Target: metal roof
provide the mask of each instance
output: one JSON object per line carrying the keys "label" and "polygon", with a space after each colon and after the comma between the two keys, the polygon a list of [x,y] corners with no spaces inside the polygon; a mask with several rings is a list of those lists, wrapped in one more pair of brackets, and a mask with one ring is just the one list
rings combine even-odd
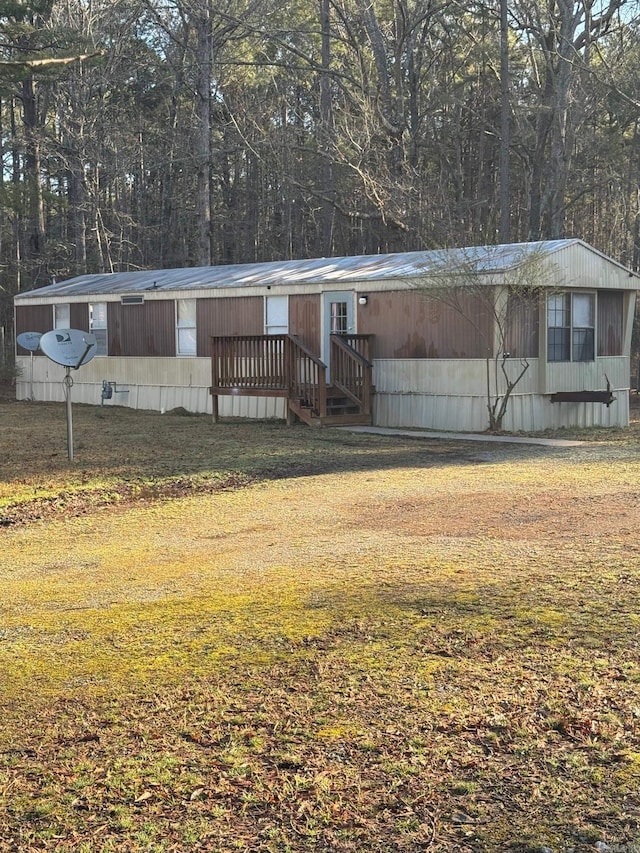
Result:
{"label": "metal roof", "polygon": [[576,239],[388,254],[184,268],[83,275],[19,294],[18,299],[32,298],[153,292],[283,285],[326,284],[369,282],[426,275],[439,269],[473,265],[478,272],[499,272],[514,268],[527,256],[536,253],[547,255],[574,244],[587,245]]}

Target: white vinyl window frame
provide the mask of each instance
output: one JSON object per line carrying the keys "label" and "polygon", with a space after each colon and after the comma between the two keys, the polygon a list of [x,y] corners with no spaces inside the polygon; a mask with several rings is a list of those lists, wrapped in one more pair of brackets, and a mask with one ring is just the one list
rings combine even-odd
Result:
{"label": "white vinyl window frame", "polygon": [[271,295],[265,297],[265,334],[269,335],[280,334],[288,334],[289,328],[289,297],[285,295]]}
{"label": "white vinyl window frame", "polygon": [[582,291],[553,294],[547,299],[547,359],[548,363],[561,362],[594,362],[596,355],[596,318],[597,308],[595,292]]}
{"label": "white vinyl window frame", "polygon": [[197,356],[196,299],[178,299],[175,306],[176,316],[176,354],[179,356]]}
{"label": "white vinyl window frame", "polygon": [[70,303],[58,303],[53,305],[53,329],[70,329]]}
{"label": "white vinyl window frame", "polygon": [[89,312],[89,331],[96,339],[96,356],[104,356],[108,355],[107,302],[96,302],[89,304],[88,308]]}

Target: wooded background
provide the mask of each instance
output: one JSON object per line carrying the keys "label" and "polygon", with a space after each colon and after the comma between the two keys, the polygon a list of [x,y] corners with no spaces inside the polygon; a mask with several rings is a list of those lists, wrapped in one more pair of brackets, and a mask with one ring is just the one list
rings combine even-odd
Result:
{"label": "wooded background", "polygon": [[0,174],[0,325],[10,334],[13,294],[80,273],[359,254],[576,236],[636,269],[640,264],[639,207],[640,185],[640,4],[636,0],[297,0],[0,0],[0,139],[3,168]]}

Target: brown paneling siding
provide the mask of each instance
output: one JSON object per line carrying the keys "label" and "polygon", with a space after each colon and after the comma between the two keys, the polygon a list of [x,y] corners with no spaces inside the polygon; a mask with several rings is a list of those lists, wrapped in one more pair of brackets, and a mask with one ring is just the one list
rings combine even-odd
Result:
{"label": "brown paneling siding", "polygon": [[[16,337],[23,332],[39,332],[43,334],[53,329],[53,310],[52,305],[22,305],[16,306],[15,313],[15,331]],[[18,345],[17,352],[20,355],[30,354],[29,352]],[[44,354],[38,349],[34,354],[39,356]]]}
{"label": "brown paneling siding", "polygon": [[623,292],[609,291],[598,291],[597,298],[597,329],[598,337],[597,356],[615,356],[622,355],[624,296]]}
{"label": "brown paneling siding", "polygon": [[507,308],[505,336],[505,349],[512,357],[521,358],[537,358],[539,354],[539,324],[540,308],[539,297],[535,295],[523,295],[510,293]]}
{"label": "brown paneling siding", "polygon": [[197,300],[196,307],[197,342],[197,355],[203,357],[208,357],[211,352],[210,336],[229,335],[259,335],[264,334],[264,302],[263,297],[257,296],[243,297],[202,298]]}
{"label": "brown paneling siding", "polygon": [[107,325],[109,344],[108,354],[114,356],[176,356],[175,333],[175,300],[149,300],[140,305],[123,305],[117,302],[107,302]]}
{"label": "brown paneling siding", "polygon": [[[373,353],[375,358],[484,358],[492,342],[491,323],[481,300],[475,306],[473,295],[462,294],[459,299],[465,315],[441,301],[430,299],[421,292],[370,292],[367,306],[358,307],[358,334],[374,334]],[[473,323],[466,317],[474,317]]]}
{"label": "brown paneling siding", "polygon": [[289,330],[291,334],[299,337],[307,348],[319,356],[321,351],[321,296],[317,294],[309,294],[307,295],[292,295],[289,299]]}
{"label": "brown paneling siding", "polygon": [[70,303],[70,323],[72,328],[84,331],[89,331],[89,307],[87,303]]}

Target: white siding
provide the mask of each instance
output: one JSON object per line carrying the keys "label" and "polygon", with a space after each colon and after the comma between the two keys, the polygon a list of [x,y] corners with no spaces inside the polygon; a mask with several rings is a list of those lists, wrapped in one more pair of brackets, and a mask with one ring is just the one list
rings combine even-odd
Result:
{"label": "white siding", "polygon": [[[110,400],[105,400],[103,406],[117,405],[140,409],[167,411],[179,407],[198,413],[211,413],[212,408],[209,390],[211,383],[211,360],[206,358],[127,358],[108,357],[94,359],[79,370],[70,372],[73,379],[72,402],[96,405],[101,404],[102,386],[103,380],[115,383],[115,392]],[[221,417],[284,418],[287,413],[283,399],[239,396],[221,396],[219,405]],[[40,401],[64,401],[63,381],[65,369],[46,358],[38,357],[34,359],[33,398]],[[15,385],[17,399],[28,399],[30,389],[29,380],[30,374],[29,357],[17,357],[23,372]]]}
{"label": "white siding", "polygon": [[631,275],[629,270],[613,261],[593,248],[586,245],[568,245],[543,258],[543,266],[548,272],[549,282],[560,288],[597,289],[637,290],[637,278]]}
{"label": "white siding", "polygon": [[[448,360],[390,359],[374,361],[374,424],[386,427],[409,427],[441,430],[484,431],[488,423],[486,392],[486,362],[482,360]],[[598,358],[594,363],[554,364],[548,366],[548,392],[546,396],[538,393],[540,362],[534,358],[512,398],[504,425],[505,430],[530,431],[570,426],[622,426],[628,423],[629,358],[623,357]],[[74,402],[100,405],[103,380],[116,383],[116,392],[104,405],[121,405],[135,408],[165,411],[178,407],[200,413],[211,413],[209,389],[211,381],[209,358],[96,358],[72,374],[74,382],[72,396]],[[280,398],[233,396],[219,397],[221,417],[285,418],[286,402]],[[36,400],[62,402],[64,369],[43,357],[35,357],[33,395]],[[618,400],[608,408],[602,404],[572,403],[551,403],[549,395],[555,391],[572,390],[603,390],[606,386],[605,373]],[[23,371],[16,387],[18,400],[29,397],[29,356],[17,357]],[[520,363],[514,360],[510,367],[517,370]]]}
{"label": "white siding", "polygon": [[[420,393],[469,396],[485,395],[487,379],[487,362],[482,359],[376,359],[374,363],[374,383],[378,393]],[[538,359],[529,359],[529,367],[518,385],[519,392],[534,393],[538,386]],[[521,369],[519,359],[512,359],[507,362],[509,375],[515,378]],[[490,368],[492,387],[495,383],[493,361]]]}
{"label": "white siding", "polygon": [[[417,394],[377,394],[374,398],[374,423],[381,427],[427,429],[463,432],[484,432],[488,426],[488,416],[486,398]],[[615,402],[609,407],[599,403],[551,403],[550,398],[537,395],[512,395],[502,429],[511,432],[531,432],[564,427],[589,427],[593,426],[614,427],[627,426],[629,419],[628,392],[623,391],[618,394]]]}
{"label": "white siding", "polygon": [[[439,430],[484,431],[488,425],[486,387],[486,362],[481,360],[375,360],[374,365],[374,423],[386,427],[409,427]],[[528,369],[511,398],[503,426],[508,431],[532,431],[573,426],[625,426],[628,422],[629,359],[625,357],[598,358],[592,365],[572,364],[550,365],[562,369],[550,384],[547,396],[537,393],[540,362],[536,359],[530,360]],[[551,403],[550,394],[558,390],[605,390],[607,374],[617,400],[609,407],[599,403]],[[494,386],[493,364],[491,370],[492,390]]]}
{"label": "white siding", "polygon": [[630,368],[630,359],[623,356],[598,357],[594,362],[554,362],[546,364],[545,389],[548,394],[566,391],[589,390],[605,390],[608,377],[612,389],[629,388]]}

